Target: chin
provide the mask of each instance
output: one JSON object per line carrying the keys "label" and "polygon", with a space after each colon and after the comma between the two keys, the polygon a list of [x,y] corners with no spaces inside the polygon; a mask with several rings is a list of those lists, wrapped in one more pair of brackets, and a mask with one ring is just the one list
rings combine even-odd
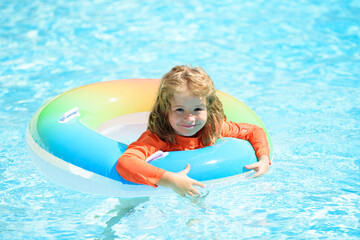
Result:
{"label": "chin", "polygon": [[196,135],[198,131],[194,132],[186,132],[178,133],[178,135],[185,137],[191,137],[196,136]]}

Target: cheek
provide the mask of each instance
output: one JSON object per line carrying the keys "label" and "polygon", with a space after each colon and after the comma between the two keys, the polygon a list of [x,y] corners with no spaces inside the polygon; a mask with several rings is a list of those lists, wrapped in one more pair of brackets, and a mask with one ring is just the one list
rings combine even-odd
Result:
{"label": "cheek", "polygon": [[205,112],[201,113],[201,115],[199,117],[200,120],[204,122],[208,121],[207,120],[207,112]]}
{"label": "cheek", "polygon": [[174,114],[170,113],[168,119],[171,126],[175,125],[173,124],[176,123],[177,119],[176,121],[176,116]]}

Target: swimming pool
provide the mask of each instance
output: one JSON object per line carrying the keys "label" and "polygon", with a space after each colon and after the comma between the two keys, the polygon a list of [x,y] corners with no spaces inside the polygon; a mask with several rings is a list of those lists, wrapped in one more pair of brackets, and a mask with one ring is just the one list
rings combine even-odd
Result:
{"label": "swimming pool", "polygon": [[[359,125],[360,113],[360,1],[314,1],[306,0],[294,2],[274,1],[235,1],[178,3],[153,1],[67,1],[1,1],[0,6],[0,182],[0,239],[252,239],[256,238],[357,239],[360,235],[360,129]],[[173,196],[160,196],[141,201],[132,209],[127,201],[76,192],[54,184],[40,174],[33,165],[26,149],[25,130],[34,112],[49,98],[69,89],[94,82],[126,78],[159,78],[174,65],[186,63],[202,66],[211,76],[217,88],[238,98],[255,110],[265,123],[272,137],[275,155],[271,171],[261,178],[232,182],[211,190],[205,198],[189,200]]]}

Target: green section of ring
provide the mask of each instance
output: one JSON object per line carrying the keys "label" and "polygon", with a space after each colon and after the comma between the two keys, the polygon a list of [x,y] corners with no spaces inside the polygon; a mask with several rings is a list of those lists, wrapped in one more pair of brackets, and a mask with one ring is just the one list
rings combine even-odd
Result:
{"label": "green section of ring", "polygon": [[[159,79],[127,79],[123,80],[116,80],[96,83],[76,88],[61,94],[44,104],[35,114],[29,126],[29,130],[35,141],[41,146],[43,145],[39,136],[37,130],[47,126],[39,126],[44,118],[50,118],[57,122],[62,117],[64,113],[76,107],[79,107],[80,116],[76,119],[87,127],[95,131],[102,123],[119,116],[133,113],[150,111],[156,95],[159,84]],[[224,111],[228,121],[241,122],[253,124],[261,127],[265,130],[269,142],[272,158],[273,150],[270,136],[264,124],[256,114],[246,105],[235,98],[225,93],[218,91],[218,95],[223,104]],[[41,130],[46,132],[46,129]]]}
{"label": "green section of ring", "polygon": [[256,125],[264,129],[264,130],[266,134],[270,149],[270,159],[272,159],[273,155],[273,147],[271,139],[268,131],[265,125],[261,120],[257,114],[245,104],[237,99],[228,94],[224,93],[225,92],[218,91],[217,94],[223,105],[224,112],[227,118],[227,121],[231,121],[241,123],[247,123]]}

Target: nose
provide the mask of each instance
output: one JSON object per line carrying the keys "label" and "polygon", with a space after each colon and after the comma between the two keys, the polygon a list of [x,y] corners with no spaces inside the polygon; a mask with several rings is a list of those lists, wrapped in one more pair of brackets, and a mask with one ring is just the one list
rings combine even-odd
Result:
{"label": "nose", "polygon": [[191,114],[189,114],[183,119],[186,121],[191,122],[195,121],[195,115]]}

